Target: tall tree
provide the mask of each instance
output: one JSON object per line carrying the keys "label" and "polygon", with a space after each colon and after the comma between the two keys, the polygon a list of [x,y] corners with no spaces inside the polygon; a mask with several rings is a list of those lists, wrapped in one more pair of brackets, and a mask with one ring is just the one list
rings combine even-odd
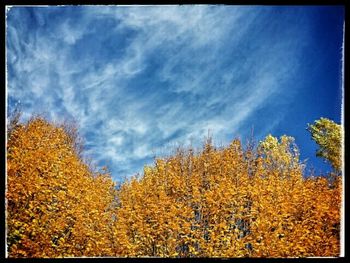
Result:
{"label": "tall tree", "polygon": [[10,257],[53,257],[76,256],[94,256],[111,255],[113,247],[113,233],[112,229],[115,197],[114,185],[108,173],[93,171],[79,158],[75,141],[74,133],[68,134],[62,126],[52,124],[40,117],[34,117],[26,123],[14,126],[10,131],[7,144],[7,187],[6,191],[7,221],[7,249]]}
{"label": "tall tree", "polygon": [[[173,156],[156,160],[153,167],[145,167],[143,177],[133,178],[123,183],[118,193],[120,205],[117,211],[116,234],[119,244],[117,254],[124,256],[196,257],[278,257],[335,256],[339,254],[340,180],[336,180],[334,187],[330,188],[325,178],[303,178],[303,166],[299,161],[299,153],[292,137],[282,136],[280,140],[270,135],[261,142],[257,148],[243,149],[239,140],[234,140],[228,147],[217,149],[208,141],[196,155],[192,150],[180,150]],[[321,203],[318,198],[323,198]]]}
{"label": "tall tree", "polygon": [[340,172],[342,167],[342,154],[341,150],[342,144],[342,126],[329,119],[321,117],[318,121],[317,119],[312,125],[308,124],[307,130],[311,133],[312,139],[319,145],[319,149],[317,150],[316,155],[323,158],[330,163],[333,168],[338,172]]}
{"label": "tall tree", "polygon": [[283,257],[338,256],[340,247],[340,227],[341,179],[336,177],[331,188],[326,178],[318,177],[303,178],[303,166],[299,160],[299,151],[292,137],[284,136],[279,138],[269,135],[256,146],[251,145],[245,149],[236,138],[226,147],[216,148],[209,139],[197,153],[192,149],[178,149],[174,155],[156,159],[153,166],[145,166],[143,176],[130,178],[121,184],[117,190],[108,172],[95,171],[83,162],[80,155],[82,149],[75,126],[55,125],[37,116],[25,123],[16,123],[9,133],[7,145],[7,187],[6,191],[7,221],[7,244],[10,257],[126,256],[187,257]]}

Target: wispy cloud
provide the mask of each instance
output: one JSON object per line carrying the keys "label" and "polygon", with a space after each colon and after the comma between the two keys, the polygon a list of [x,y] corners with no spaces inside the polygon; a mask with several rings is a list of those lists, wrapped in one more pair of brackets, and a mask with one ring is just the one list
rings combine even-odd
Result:
{"label": "wispy cloud", "polygon": [[[288,88],[298,72],[300,58],[303,54],[303,42],[307,41],[309,28],[306,19],[297,7],[288,13],[282,7],[277,14],[275,8],[264,7],[214,6],[127,7],[99,6],[95,7],[50,7],[32,8],[20,7],[12,8],[7,14],[8,93],[12,100],[21,100],[25,111],[32,112],[43,110],[48,112],[53,119],[73,117],[79,122],[81,133],[86,139],[86,152],[101,164],[107,162],[116,178],[140,172],[143,163],[152,161],[153,156],[169,145],[179,142],[187,143],[194,139],[198,144],[210,130],[217,139],[226,143],[235,136],[249,132],[244,130],[252,122],[251,115],[266,107],[274,107],[276,100],[282,103],[292,99],[295,90]],[[282,110],[271,124],[271,128],[283,117]],[[264,129],[270,130],[268,123]]]}

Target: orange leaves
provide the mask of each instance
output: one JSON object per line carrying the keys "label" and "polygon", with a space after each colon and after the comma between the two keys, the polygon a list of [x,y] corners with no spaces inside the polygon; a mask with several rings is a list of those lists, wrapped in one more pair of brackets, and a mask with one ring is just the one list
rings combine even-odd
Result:
{"label": "orange leaves", "polygon": [[[74,142],[67,139],[67,135],[64,130],[53,125],[41,118],[33,118],[27,123],[12,131],[16,136],[10,134],[8,144],[8,156],[7,163],[10,168],[7,175],[7,202],[8,250],[10,257],[58,257],[68,255],[97,255],[103,253],[110,254],[110,236],[114,232],[107,229],[113,210],[108,211],[114,199],[113,192],[113,181],[105,175],[94,177],[92,173],[73,151]],[[83,246],[88,235],[91,241],[100,242],[100,246],[94,250],[89,250]]]}
{"label": "orange leaves", "polygon": [[[154,167],[145,167],[145,175],[137,181],[133,180],[129,183],[125,183],[119,192],[121,206],[118,210],[119,222],[116,231],[121,243],[128,239],[128,247],[119,251],[120,255],[132,256],[193,257],[242,257],[246,256],[261,257],[290,257],[324,255],[335,255],[339,250],[339,243],[336,232],[339,221],[339,192],[337,187],[330,189],[324,179],[314,180],[302,178],[302,167],[299,162],[297,149],[291,137],[282,137],[280,142],[271,136],[261,150],[263,154],[252,149],[248,152],[244,152],[238,140],[233,141],[230,147],[218,150],[207,143],[198,155],[193,155],[193,152],[178,151],[175,155],[164,159],[157,159]],[[328,242],[325,253],[318,246],[320,237]],[[132,227],[139,239],[132,239],[132,232],[126,230]],[[331,198],[337,205],[330,207]],[[137,240],[152,240],[142,244]],[[132,222],[124,220],[133,216]]]}
{"label": "orange leaves", "polygon": [[131,257],[280,257],[338,256],[340,239],[339,230],[340,224],[341,180],[333,176],[331,183],[325,178],[303,178],[303,168],[299,161],[299,153],[292,137],[282,136],[280,140],[269,135],[257,148],[251,147],[243,149],[239,140],[235,140],[227,147],[218,149],[207,140],[202,150],[195,154],[193,150],[178,150],[173,156],[156,159],[154,166],[145,166],[143,176],[130,178],[121,184],[118,191],[106,168],[99,172],[92,170],[80,159],[76,128],[72,127],[65,128],[53,125],[41,118],[34,118],[24,125],[18,125],[11,131],[8,142],[7,175],[7,243],[10,257],[124,256]]}

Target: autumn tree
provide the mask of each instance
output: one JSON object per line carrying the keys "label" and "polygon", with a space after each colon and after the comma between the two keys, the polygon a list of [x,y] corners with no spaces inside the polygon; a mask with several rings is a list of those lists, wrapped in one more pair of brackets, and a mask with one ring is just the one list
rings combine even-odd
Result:
{"label": "autumn tree", "polygon": [[18,124],[10,130],[7,142],[7,180],[6,197],[7,247],[9,257],[58,257],[81,256],[96,256],[111,255],[113,249],[113,223],[115,203],[115,193],[114,184],[108,173],[104,172],[93,171],[78,157],[76,134],[69,126],[70,133],[61,125],[55,125],[40,117],[34,117],[25,123]]}
{"label": "autumn tree", "polygon": [[[260,236],[256,237],[253,245],[259,252],[254,255],[266,257],[316,256],[338,255],[339,251],[340,195],[340,181],[337,180],[335,190],[329,187],[327,179],[318,177],[312,178],[303,178],[303,171],[304,166],[299,159],[299,151],[292,137],[283,136],[278,139],[270,135],[259,143],[258,149],[261,160],[258,166],[260,166],[259,173],[254,180],[254,184],[260,191],[254,191],[259,216],[252,228],[252,233],[259,233]],[[320,240],[328,240],[321,243]]]}
{"label": "autumn tree", "polygon": [[329,119],[320,117],[320,119],[315,121],[312,125],[309,124],[307,129],[311,135],[313,140],[318,144],[319,148],[316,153],[317,156],[323,158],[330,163],[333,168],[338,172],[342,171],[341,170],[342,162],[342,151],[341,153],[342,145],[342,126]]}
{"label": "autumn tree", "polygon": [[116,235],[119,243],[117,254],[125,256],[194,257],[293,257],[316,256],[336,256],[339,252],[340,192],[341,186],[339,180],[335,182],[335,187],[330,188],[325,178],[303,178],[303,165],[299,159],[299,151],[292,137],[282,136],[279,140],[269,134],[256,148],[244,149],[239,140],[233,140],[229,146],[219,149],[213,146],[210,141],[206,142],[202,150],[195,154],[193,149],[177,151],[173,156],[156,159],[154,166],[146,166],[142,178],[132,178],[124,183],[118,193],[120,205],[117,210]]}
{"label": "autumn tree", "polygon": [[117,190],[107,170],[95,171],[81,159],[82,142],[78,140],[78,131],[74,125],[55,125],[40,117],[34,117],[25,123],[14,121],[9,132],[7,144],[7,172],[6,207],[8,252],[10,257],[59,257],[82,256],[155,257],[283,257],[338,256],[340,247],[340,229],[341,180],[337,176],[331,186],[325,177],[303,177],[304,164],[299,160],[299,151],[293,137],[283,136],[279,138],[269,135],[257,144],[242,145],[241,140],[235,139],[228,146],[217,148],[209,138],[199,150],[178,148],[171,156],[156,159],[153,165],[144,167],[143,175],[129,178],[119,185]]}

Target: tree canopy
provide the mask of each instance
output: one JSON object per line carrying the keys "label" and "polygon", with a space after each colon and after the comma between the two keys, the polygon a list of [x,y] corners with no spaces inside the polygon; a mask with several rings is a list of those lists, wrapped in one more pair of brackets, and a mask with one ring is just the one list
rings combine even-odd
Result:
{"label": "tree canopy", "polygon": [[112,220],[115,198],[114,183],[111,179],[109,174],[92,171],[77,155],[73,141],[75,137],[70,137],[63,127],[53,125],[42,118],[33,118],[25,124],[18,125],[11,131],[7,144],[7,189],[6,193],[7,205],[7,241],[9,256],[14,257],[31,257],[92,256],[107,255],[111,253]]}
{"label": "tree canopy", "polygon": [[145,167],[144,176],[139,179],[133,178],[124,183],[119,193],[120,207],[117,212],[119,221],[115,228],[120,242],[120,253],[127,256],[194,257],[292,257],[338,255],[339,251],[340,185],[339,179],[334,189],[329,188],[327,178],[302,178],[303,165],[299,161],[297,148],[291,137],[283,136],[279,140],[269,134],[253,153],[243,149],[239,140],[234,140],[227,148],[217,149],[208,142],[198,154],[194,154],[192,150],[187,151],[179,150],[174,156],[156,160],[153,167]]}
{"label": "tree canopy", "polygon": [[281,257],[338,256],[340,248],[340,210],[342,185],[339,177],[335,179],[331,188],[326,177],[303,177],[304,164],[299,161],[299,150],[292,137],[286,136],[276,137],[269,135],[256,146],[243,146],[240,140],[234,139],[228,146],[218,148],[208,139],[201,149],[179,148],[172,156],[155,159],[154,165],[145,166],[142,176],[129,178],[117,187],[107,170],[95,170],[83,161],[81,153],[83,148],[76,127],[66,124],[60,125],[52,123],[41,117],[34,117],[25,123],[14,121],[9,132],[7,144],[7,187],[6,191],[7,249],[10,257],[79,257],[83,256],[146,257]]}
{"label": "tree canopy", "polygon": [[341,171],[342,165],[342,127],[338,124],[331,120],[326,118],[321,118],[315,121],[312,125],[309,124],[307,129],[311,133],[312,139],[320,146],[316,153],[317,156],[323,158],[330,163],[333,168],[337,171]]}

